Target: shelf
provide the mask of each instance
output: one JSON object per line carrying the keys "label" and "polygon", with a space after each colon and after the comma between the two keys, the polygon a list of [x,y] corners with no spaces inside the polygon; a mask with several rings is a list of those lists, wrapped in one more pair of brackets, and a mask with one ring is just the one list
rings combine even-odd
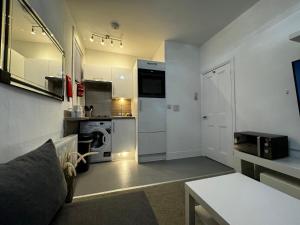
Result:
{"label": "shelf", "polygon": [[300,31],[295,33],[290,35],[289,39],[292,41],[299,42],[300,44]]}
{"label": "shelf", "polygon": [[64,80],[63,79],[59,77],[51,76],[46,76],[45,79],[49,81],[60,83]]}
{"label": "shelf", "polygon": [[299,158],[289,157],[284,158],[275,160],[270,160],[262,158],[252,155],[235,150],[234,153],[234,157],[235,157],[242,160],[253,163],[253,164],[261,166],[281,173],[300,179],[300,160]]}

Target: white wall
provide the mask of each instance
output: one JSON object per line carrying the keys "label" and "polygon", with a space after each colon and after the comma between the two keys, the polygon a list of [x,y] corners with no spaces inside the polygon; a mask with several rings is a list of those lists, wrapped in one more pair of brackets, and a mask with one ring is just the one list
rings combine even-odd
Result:
{"label": "white wall", "polygon": [[[236,113],[236,131],[250,130],[288,135],[290,139],[290,147],[294,149],[300,149],[300,121],[294,84],[291,62],[300,58],[300,44],[294,43],[288,40],[290,34],[300,30],[300,0],[262,0],[203,45],[200,50],[200,63],[201,71],[204,71],[229,59],[234,58],[235,69]],[[286,91],[290,92],[287,96]]]}
{"label": "white wall", "polygon": [[[0,84],[0,125],[0,162],[5,162],[17,156],[29,151],[33,148],[41,144],[49,138],[57,138],[62,136],[63,130],[63,110],[70,107],[70,103],[57,101],[52,99],[2,84]],[[66,6],[64,0],[30,0],[33,6],[64,48],[66,55],[66,72],[70,74],[72,60],[71,56],[72,52],[72,26],[74,23]]]}
{"label": "white wall", "polygon": [[136,56],[132,56],[128,55],[120,54],[113,53],[101,51],[87,49],[85,53],[84,62],[84,63],[88,64],[92,64],[101,66],[110,67],[112,67],[133,68],[135,61],[136,63],[137,58]]}
{"label": "white wall", "polygon": [[190,157],[191,156],[197,156],[201,154],[200,149],[200,102],[194,100],[194,96],[195,92],[201,93],[200,92],[199,48],[191,45],[169,41],[167,41],[165,46],[166,48],[165,58],[166,62],[166,85],[167,103],[170,105],[180,105],[180,112],[174,112],[173,109],[168,109],[167,114],[167,158],[169,159]]}
{"label": "white wall", "polygon": [[164,62],[165,62],[165,42],[164,40],[154,54],[152,58],[153,61]]}

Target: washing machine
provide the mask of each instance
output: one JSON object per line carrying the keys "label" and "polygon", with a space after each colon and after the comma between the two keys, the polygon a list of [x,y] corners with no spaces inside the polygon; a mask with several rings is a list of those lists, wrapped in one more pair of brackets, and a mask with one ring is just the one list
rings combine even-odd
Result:
{"label": "washing machine", "polygon": [[93,155],[89,157],[89,162],[92,163],[104,162],[111,161],[112,159],[112,151],[111,132],[112,124],[111,120],[100,120],[98,121],[81,121],[80,124],[80,135],[87,135],[92,136],[91,151],[92,152],[98,152],[98,154]]}

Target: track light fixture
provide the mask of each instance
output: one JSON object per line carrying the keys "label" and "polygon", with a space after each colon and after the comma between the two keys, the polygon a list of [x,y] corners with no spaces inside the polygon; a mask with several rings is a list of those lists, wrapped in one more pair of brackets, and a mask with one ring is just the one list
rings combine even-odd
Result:
{"label": "track light fixture", "polygon": [[90,38],[90,41],[93,42],[94,42],[95,38],[97,38],[101,39],[100,43],[101,45],[105,45],[106,41],[107,43],[108,41],[113,48],[115,42],[119,42],[120,44],[120,48],[123,48],[123,41],[121,39],[113,37],[109,35],[104,35],[93,33]]}
{"label": "track light fixture", "polygon": [[[34,35],[38,32],[35,31],[40,30],[41,30],[41,34],[45,36],[46,34],[46,32],[44,28],[38,25],[32,25],[31,34]],[[51,35],[52,37],[52,34]]]}
{"label": "track light fixture", "polygon": [[93,34],[90,38],[90,41],[93,42],[94,42],[94,38]]}
{"label": "track light fixture", "polygon": [[31,34],[34,35],[36,34],[34,27],[32,26]]}

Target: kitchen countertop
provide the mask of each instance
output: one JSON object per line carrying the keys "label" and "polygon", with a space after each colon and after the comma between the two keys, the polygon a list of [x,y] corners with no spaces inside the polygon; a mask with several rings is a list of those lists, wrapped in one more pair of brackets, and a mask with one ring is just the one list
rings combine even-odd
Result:
{"label": "kitchen countertop", "polygon": [[88,121],[101,120],[122,119],[135,119],[135,117],[131,116],[114,116],[110,117],[94,117],[96,118],[83,117],[79,118],[67,117],[64,118],[65,121]]}
{"label": "kitchen countertop", "polygon": [[135,119],[135,117],[133,116],[113,116],[112,119]]}

